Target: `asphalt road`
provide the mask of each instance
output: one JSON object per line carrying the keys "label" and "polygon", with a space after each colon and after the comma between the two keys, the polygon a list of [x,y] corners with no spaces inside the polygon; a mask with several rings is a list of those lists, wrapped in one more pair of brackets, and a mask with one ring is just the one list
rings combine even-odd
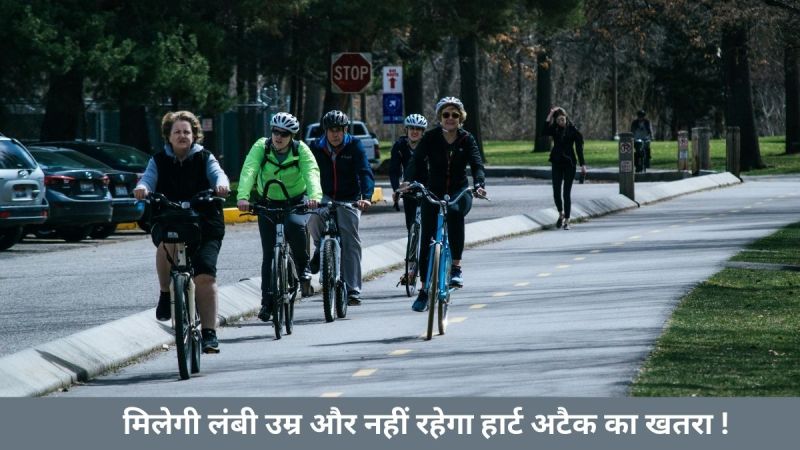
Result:
{"label": "asphalt road", "polygon": [[[154,307],[158,290],[154,269],[154,248],[148,236],[140,232],[122,232],[104,240],[69,243],[58,240],[27,239],[5,252],[0,252],[0,282],[2,301],[0,312],[0,333],[4,338],[4,345],[0,349],[0,356],[12,353]],[[475,221],[528,212],[552,206],[551,189],[547,181],[524,179],[490,179],[487,183],[492,202],[476,201],[467,221]],[[261,250],[256,224],[228,225],[218,264],[218,283],[225,286],[243,278],[260,276]],[[389,203],[377,205],[362,216],[361,231],[363,245],[368,246],[405,236],[403,213],[394,211]],[[617,192],[617,184],[587,184],[574,186],[573,201],[607,196]],[[386,185],[387,198],[391,189]]]}
{"label": "asphalt road", "polygon": [[421,337],[427,316],[410,311],[410,301],[394,283],[400,274],[395,271],[366,284],[364,305],[350,308],[347,319],[325,324],[318,298],[303,301],[297,309],[295,333],[276,342],[270,325],[249,319],[219,330],[222,353],[202,358],[202,374],[188,381],[178,381],[174,347],[106,376],[100,377],[56,396],[393,396],[622,396],[680,298],[697,284],[722,268],[726,260],[748,243],[800,218],[800,179],[777,178],[752,180],[737,186],[698,193],[581,223],[569,231],[550,230],[467,250],[463,264],[466,287],[454,294],[448,333],[425,342]]}

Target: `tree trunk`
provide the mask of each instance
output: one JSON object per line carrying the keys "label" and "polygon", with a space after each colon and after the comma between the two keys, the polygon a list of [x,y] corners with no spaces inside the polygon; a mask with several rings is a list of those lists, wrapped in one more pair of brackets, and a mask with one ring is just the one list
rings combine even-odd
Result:
{"label": "tree trunk", "polygon": [[416,113],[419,114],[424,114],[424,92],[423,63],[420,61],[407,61],[404,68],[403,81],[405,109],[405,115]]}
{"label": "tree trunk", "polygon": [[543,43],[542,49],[537,56],[536,113],[535,119],[536,137],[533,152],[549,152],[551,144],[550,137],[544,135],[547,116],[552,105],[552,59],[550,58],[549,43]]}
{"label": "tree trunk", "polygon": [[800,153],[800,48],[788,42],[785,47],[785,115],[786,119],[785,130],[785,149],[787,154]]}
{"label": "tree trunk", "polygon": [[306,82],[306,92],[303,110],[303,116],[305,120],[304,125],[306,125],[320,121],[322,114],[321,106],[322,102],[323,88],[313,81]]}
{"label": "tree trunk", "polygon": [[464,124],[464,129],[473,134],[478,144],[481,154],[482,159],[486,162],[482,142],[480,122],[480,100],[478,80],[478,44],[476,35],[469,35],[459,39],[459,65],[461,77],[461,99],[464,104],[467,115],[467,120]]}
{"label": "tree trunk", "polygon": [[147,112],[145,106],[133,103],[126,99],[120,99],[120,143],[135,147],[147,153],[153,153],[153,147],[150,141],[149,133],[147,123]]}
{"label": "tree trunk", "polygon": [[749,66],[746,24],[735,24],[727,27],[723,30],[722,43],[723,65],[726,100],[726,126],[739,126],[741,141],[741,170],[745,171],[766,167],[762,161],[756,131]]}
{"label": "tree trunk", "polygon": [[612,94],[611,92],[612,100],[612,107],[611,128],[610,139],[613,140],[619,131],[618,118],[619,111],[618,110],[618,67],[616,53],[616,46],[612,44]]}
{"label": "tree trunk", "polygon": [[454,38],[447,41],[444,45],[442,71],[438,83],[438,91],[437,100],[446,96],[453,96],[451,84],[456,77],[455,69],[459,66],[455,63],[458,56],[458,44]]}
{"label": "tree trunk", "polygon": [[51,75],[49,85],[46,102],[46,109],[40,132],[40,140],[72,140],[76,139],[80,125],[84,119],[85,106],[83,100],[84,75],[75,69],[73,69],[64,74]]}

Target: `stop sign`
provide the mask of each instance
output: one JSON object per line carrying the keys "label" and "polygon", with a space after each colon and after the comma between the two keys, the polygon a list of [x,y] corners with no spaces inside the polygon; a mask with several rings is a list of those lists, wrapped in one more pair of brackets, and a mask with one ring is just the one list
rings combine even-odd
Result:
{"label": "stop sign", "polygon": [[372,75],[371,53],[355,53],[349,52],[332,54],[331,59],[331,84],[333,92],[349,94],[363,92],[368,86],[371,81]]}

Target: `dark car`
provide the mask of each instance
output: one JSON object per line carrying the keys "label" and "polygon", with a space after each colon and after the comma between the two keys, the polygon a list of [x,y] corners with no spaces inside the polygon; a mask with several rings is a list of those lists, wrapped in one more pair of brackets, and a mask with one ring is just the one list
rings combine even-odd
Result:
{"label": "dark car", "polygon": [[102,171],[86,168],[76,161],[55,151],[33,150],[33,154],[45,175],[46,197],[50,207],[49,217],[43,224],[27,226],[25,231],[33,233],[38,237],[49,237],[57,235],[69,242],[76,242],[82,240],[98,225],[108,225],[112,220],[112,199],[108,188],[110,180]]}
{"label": "dark car", "polygon": [[144,172],[151,156],[149,154],[130,146],[111,143],[88,141],[60,141],[58,142],[39,142],[30,145],[43,146],[52,146],[72,149],[91,157],[102,162],[115,169],[135,173],[141,176]]}
{"label": "dark car", "polygon": [[45,199],[44,176],[42,170],[26,149],[19,141],[8,138],[0,134],[0,250],[6,250],[18,242],[22,235],[24,226],[44,223],[47,218],[49,208]]}
{"label": "dark car", "polygon": [[47,159],[49,155],[44,155],[45,152],[51,152],[72,159],[82,167],[102,171],[109,179],[108,187],[112,198],[112,216],[111,223],[96,225],[88,235],[93,238],[102,239],[112,234],[120,223],[137,221],[141,218],[144,210],[144,203],[137,201],[132,194],[139,176],[135,173],[117,170],[95,159],[71,149],[52,146],[42,146],[37,144],[29,146],[29,150],[36,159]]}

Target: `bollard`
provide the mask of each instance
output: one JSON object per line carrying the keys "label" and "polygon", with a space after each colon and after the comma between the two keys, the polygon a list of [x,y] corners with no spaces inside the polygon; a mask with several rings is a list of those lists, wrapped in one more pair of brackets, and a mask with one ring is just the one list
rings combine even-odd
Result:
{"label": "bollard", "polygon": [[688,154],[689,146],[688,131],[683,130],[678,132],[678,146],[677,169],[679,171],[689,171]]}
{"label": "bollard", "polygon": [[619,193],[635,201],[634,188],[634,157],[633,134],[628,132],[619,133]]}
{"label": "bollard", "polygon": [[727,127],[726,144],[726,170],[734,175],[738,178],[740,177],[740,130],[738,126]]}
{"label": "bollard", "polygon": [[706,127],[696,127],[692,129],[692,166],[691,170],[693,175],[698,175],[701,170],[706,170],[710,169],[710,129]]}

